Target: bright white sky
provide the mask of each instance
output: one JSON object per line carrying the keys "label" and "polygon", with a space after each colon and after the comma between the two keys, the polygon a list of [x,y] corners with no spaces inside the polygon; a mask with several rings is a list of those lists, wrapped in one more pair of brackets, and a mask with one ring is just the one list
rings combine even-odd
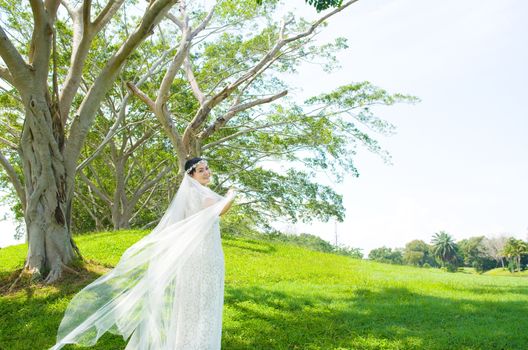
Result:
{"label": "bright white sky", "polygon": [[[367,80],[390,91],[413,94],[423,99],[420,104],[381,108],[377,114],[397,125],[398,135],[379,139],[392,156],[393,166],[385,165],[379,157],[363,152],[355,161],[360,173],[360,178],[349,178],[336,188],[343,194],[347,215],[345,222],[337,225],[338,243],[363,248],[365,253],[379,246],[402,247],[411,240],[420,239],[429,242],[434,231],[445,230],[457,239],[478,235],[492,236],[506,233],[526,240],[528,229],[528,110],[526,106],[528,99],[528,44],[528,23],[524,17],[528,10],[528,2],[520,0],[455,0],[433,1],[399,0],[360,1],[331,20],[324,33],[340,34],[349,40],[350,48],[339,56],[343,69],[329,75],[308,65],[291,81],[303,88],[302,94],[308,96],[354,81]],[[324,225],[298,226],[295,231],[313,233],[334,242],[334,223]]]}
{"label": "bright white sky", "polygon": [[[335,188],[343,194],[347,216],[345,222],[337,225],[338,241],[342,244],[363,248],[364,252],[379,246],[401,247],[414,238],[429,241],[434,232],[445,230],[457,239],[473,236],[507,234],[526,239],[528,228],[528,136],[528,110],[525,105],[528,97],[528,47],[526,43],[528,24],[522,16],[528,12],[528,2],[523,0],[454,0],[432,1],[402,0],[362,0],[332,19],[320,40],[338,35],[348,38],[350,48],[339,55],[342,69],[328,75],[315,66],[303,66],[300,74],[289,79],[293,85],[304,87],[291,92],[295,98],[304,98],[355,81],[367,80],[392,92],[409,93],[422,98],[421,104],[380,109],[378,115],[397,125],[398,134],[389,138],[380,138],[382,145],[392,154],[393,166],[385,165],[379,157],[363,152],[358,156],[356,164],[361,174],[359,178],[349,178]],[[334,242],[334,223],[296,226],[296,232],[309,232]],[[0,247],[10,243],[12,234],[8,224],[0,223]],[[296,0],[298,11],[308,18],[317,14],[301,0]]]}

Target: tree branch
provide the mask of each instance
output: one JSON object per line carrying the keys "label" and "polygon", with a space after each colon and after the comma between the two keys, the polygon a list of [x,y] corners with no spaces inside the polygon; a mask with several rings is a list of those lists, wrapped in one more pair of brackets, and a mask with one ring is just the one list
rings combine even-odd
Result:
{"label": "tree branch", "polygon": [[181,137],[174,124],[172,119],[171,114],[166,105],[163,105],[161,111],[156,110],[155,103],[144,93],[136,87],[132,83],[128,82],[127,87],[139,98],[145,103],[147,104],[154,114],[159,121],[165,132],[168,136],[173,146],[177,151],[182,150],[182,142]]}
{"label": "tree branch", "polygon": [[0,136],[0,142],[4,144],[14,150],[18,150],[18,146],[14,143]]}
{"label": "tree branch", "polygon": [[75,9],[68,0],[61,0],[60,2],[66,10],[72,19],[76,15],[76,11]]}
{"label": "tree branch", "polygon": [[7,159],[0,150],[0,163],[5,170],[17,194],[19,199],[22,206],[23,211],[25,212],[26,204],[26,196],[24,188],[21,181],[20,177]]}
{"label": "tree branch", "polygon": [[3,74],[9,73],[12,78],[13,84],[21,94],[25,94],[25,93],[31,85],[31,80],[29,76],[30,68],[26,63],[1,26],[0,27],[0,55],[7,66],[8,71]]}
{"label": "tree branch", "polygon": [[312,24],[308,30],[304,32],[290,38],[283,40],[287,43],[292,42],[312,34],[315,29],[328,18],[340,12],[351,5],[358,1],[359,0],[350,0],[344,4],[339,7],[328,13]]}
{"label": "tree branch", "polygon": [[218,4],[218,2],[214,4],[209,12],[203,21],[197,27],[192,33],[192,37],[194,37],[202,31],[209,23],[213,15]]}
{"label": "tree branch", "polygon": [[135,95],[142,101],[155,113],[156,109],[155,102],[151,100],[149,96],[141,90],[134,84],[131,82],[127,82],[126,85],[131,92]]}
{"label": "tree branch", "polygon": [[264,125],[253,127],[249,127],[222,138],[216,141],[206,144],[202,146],[202,150],[205,150],[223,143],[228,141],[241,135],[249,133],[255,131],[272,127],[279,126],[280,126],[291,123],[291,121],[286,121],[288,122],[271,123]]}
{"label": "tree branch", "polygon": [[289,91],[285,90],[277,94],[266,98],[257,99],[247,103],[239,104],[230,108],[226,114],[216,119],[212,124],[207,127],[199,134],[199,138],[203,140],[207,138],[213,134],[217,130],[223,126],[231,119],[237,114],[245,110],[249,109],[258,105],[269,103],[278,99],[286,95]]}
{"label": "tree branch", "polygon": [[65,155],[68,171],[71,175],[68,179],[69,187],[73,185],[74,180],[71,176],[75,173],[76,166],[76,162],[80,154],[82,146],[89,130],[93,123],[96,112],[102,100],[114,82],[125,61],[129,56],[138,46],[152,31],[155,26],[177,0],[153,0],[146,10],[140,23],[133,33],[128,36],[119,49],[104,66],[94,83],[83,100],[79,109],[78,114],[72,123],[70,130],[70,134],[65,145]]}
{"label": "tree branch", "polygon": [[[182,0],[182,5],[180,10],[184,20],[178,20],[174,15],[168,17],[179,26],[182,32],[182,36],[179,49],[165,75],[162,81],[157,98],[155,102],[156,108],[154,113],[161,114],[163,108],[167,108],[166,103],[169,97],[169,90],[174,80],[176,74],[187,59],[187,61],[184,68],[192,89],[194,95],[200,103],[201,107],[194,120],[202,120],[202,115],[206,115],[210,112],[209,104],[200,90],[192,72],[188,58],[192,39],[204,29],[210,21],[216,8],[216,5],[213,6],[206,17],[198,27],[194,31],[189,25],[189,19],[185,11],[185,4]],[[186,145],[188,140],[184,133],[182,141],[184,149],[187,149]],[[197,122],[191,122],[194,126]]]}
{"label": "tree branch", "polygon": [[155,111],[159,112],[169,99],[169,91],[177,72],[181,67],[186,56],[187,56],[190,45],[191,35],[190,29],[186,26],[182,32],[182,36],[178,50],[166,72],[161,83],[159,91],[155,103]]}
{"label": "tree branch", "polygon": [[29,64],[32,65],[35,78],[39,84],[46,85],[48,76],[51,51],[51,45],[53,33],[53,29],[56,16],[56,12],[60,2],[57,0],[52,0],[46,1],[46,7],[41,0],[29,0],[33,14],[34,24],[29,53],[28,58]]}
{"label": "tree branch", "polygon": [[112,202],[109,196],[105,193],[98,187],[85,175],[83,171],[79,171],[78,174],[83,182],[90,187],[91,190],[96,194],[105,202],[110,206],[112,205]]}
{"label": "tree branch", "polygon": [[153,129],[150,129],[139,139],[135,142],[124,152],[124,157],[128,157],[139,147],[153,136],[155,132]]}
{"label": "tree branch", "polygon": [[53,16],[53,20],[55,19],[56,13],[60,4],[60,0],[45,0],[45,7],[47,12]]}
{"label": "tree branch", "polygon": [[[290,43],[311,35],[317,27],[327,19],[337,13],[359,0],[351,0],[338,8],[330,12],[315,22],[305,31],[290,38],[285,38],[285,31],[287,24],[291,21],[282,21],[279,31],[279,36],[278,40],[272,48],[262,57],[260,61],[251,68],[244,74],[212,97],[206,100],[204,104],[200,107],[192,121],[187,127],[182,138],[184,146],[188,145],[191,137],[199,126],[203,123],[207,116],[214,107],[231,95],[232,92],[245,82],[249,81],[245,88],[250,85],[251,81],[257,76],[261,74],[277,59],[282,47]],[[219,118],[202,132],[200,136],[203,139],[209,136],[216,130],[223,125],[235,115],[241,111],[252,107],[258,104],[270,102],[263,98],[262,102],[258,101],[254,101],[248,104],[238,105],[232,108],[223,116]],[[283,96],[288,92],[283,92],[271,98],[272,100]]]}
{"label": "tree branch", "polygon": [[[75,190],[76,197],[80,197],[81,198],[77,198],[81,204],[83,206],[90,216],[96,223],[97,230],[98,226],[97,223],[98,223],[100,219],[93,211],[86,202],[93,201],[95,200],[92,195],[91,198],[87,198],[82,192]],[[95,207],[94,210],[97,209],[96,204],[97,203],[90,203]]]}
{"label": "tree branch", "polygon": [[83,0],[82,9],[82,18],[85,28],[89,28],[91,24],[91,12],[92,0]]}
{"label": "tree branch", "polygon": [[303,38],[310,35],[320,24],[330,17],[358,1],[359,0],[351,0],[325,15],[311,25],[309,29],[290,38],[285,38],[284,34],[286,26],[290,21],[283,21],[279,30],[279,39],[272,49],[254,66],[242,76],[225,88],[217,95],[221,95],[227,92],[229,93],[237,88],[241,84],[249,79],[258,73],[259,74],[263,71],[261,70],[269,61],[273,60],[276,55],[280,50],[285,45]]}
{"label": "tree branch", "polygon": [[93,25],[96,32],[99,32],[110,20],[120,8],[124,2],[124,0],[110,0],[93,22]]}
{"label": "tree branch", "polygon": [[130,218],[129,222],[132,222],[137,215],[142,212],[142,209],[148,204],[151,199],[152,196],[156,189],[159,184],[159,182],[153,186],[149,194],[146,199],[141,205],[133,214]]}
{"label": "tree branch", "polygon": [[59,98],[59,103],[63,126],[66,125],[71,105],[80,85],[82,77],[82,73],[92,42],[94,38],[110,20],[124,2],[124,0],[110,0],[92,24],[91,19],[91,0],[84,0],[82,7],[82,18],[79,13],[72,9],[71,15],[73,23],[73,42],[72,53],[70,61],[70,67]]}
{"label": "tree branch", "polygon": [[179,27],[181,31],[182,30],[183,32],[184,24],[180,19],[179,19],[171,13],[167,13],[166,17]]}
{"label": "tree branch", "polygon": [[5,67],[0,66],[0,78],[4,80],[9,83],[9,84],[14,85],[13,78],[11,74],[7,68]]}
{"label": "tree branch", "polygon": [[129,83],[127,83],[127,87],[131,90],[124,96],[119,109],[116,120],[112,126],[109,130],[105,137],[94,152],[79,165],[77,167],[77,172],[83,168],[97,156],[101,152],[104,147],[119,130],[119,126],[125,118],[126,111],[126,107],[128,103],[129,98],[134,94],[133,89],[137,89],[137,91],[141,92],[137,87],[145,82],[154,72],[161,64],[164,60],[170,51],[171,50],[166,50],[161,56],[150,68],[146,74],[142,77],[139,80],[135,85],[128,86]]}
{"label": "tree branch", "polygon": [[158,183],[163,177],[166,174],[173,168],[169,165],[164,167],[164,168],[155,178],[150,181],[146,182],[143,186],[134,193],[134,195],[129,202],[131,206],[135,206],[136,203],[147,190]]}
{"label": "tree branch", "polygon": [[126,107],[128,103],[128,99],[130,98],[131,94],[127,94],[123,100],[121,104],[119,112],[117,116],[116,120],[106,135],[97,148],[89,157],[85,159],[77,166],[76,171],[78,172],[90,163],[94,158],[98,156],[105,146],[112,138],[117,132],[119,126],[125,118],[126,111]]}
{"label": "tree branch", "polygon": [[193,72],[192,69],[191,65],[189,61],[189,57],[187,56],[184,61],[184,68],[186,75],[187,79],[190,83],[191,89],[195,97],[199,102],[200,106],[203,106],[205,99],[205,97],[203,93],[199,87]]}
{"label": "tree branch", "polygon": [[10,124],[0,120],[0,124],[4,127],[6,128],[6,129],[10,134],[12,136],[18,139],[19,137],[20,139],[20,131],[12,127]]}

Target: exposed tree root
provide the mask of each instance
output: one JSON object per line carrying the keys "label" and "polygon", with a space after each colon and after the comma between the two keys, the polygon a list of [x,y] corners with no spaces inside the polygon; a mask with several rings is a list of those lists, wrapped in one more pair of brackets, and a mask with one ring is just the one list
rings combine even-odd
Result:
{"label": "exposed tree root", "polygon": [[81,274],[77,271],[70,267],[64,264],[63,264],[62,268],[66,271],[74,274],[80,276]]}
{"label": "exposed tree root", "polygon": [[11,293],[16,286],[19,281],[23,275],[23,269],[22,272],[20,272],[18,276],[8,289],[7,292],[10,293]]}
{"label": "exposed tree root", "polygon": [[[19,269],[14,271],[8,279],[5,285],[1,286],[0,287],[0,293],[5,293],[3,292],[9,293],[13,290],[18,283],[22,276],[23,269]],[[17,276],[14,281],[15,282],[10,283],[9,281],[13,278],[10,278],[16,275]]]}
{"label": "exposed tree root", "polygon": [[49,272],[47,276],[44,280],[44,283],[47,284],[51,284],[59,280],[62,275],[63,268],[63,264],[61,264],[61,265],[53,267]]}
{"label": "exposed tree root", "polygon": [[63,264],[60,267],[60,274],[57,270],[51,271],[44,280],[41,272],[38,268],[29,269],[28,267],[20,268],[14,271],[7,277],[0,281],[0,295],[5,295],[17,292],[21,290],[27,289],[28,291],[42,288],[46,286],[56,286],[60,288],[63,283],[69,286],[77,286],[81,287],[92,280],[105,273],[114,266],[101,264],[96,261],[88,259],[76,264],[70,266]]}
{"label": "exposed tree root", "polygon": [[11,275],[7,280],[6,284],[0,287],[0,294],[7,294],[11,293],[17,289],[20,285],[21,280],[25,280],[31,283],[35,281],[40,280],[40,273],[35,274],[29,273],[26,268],[22,268],[14,271]]}
{"label": "exposed tree root", "polygon": [[77,256],[83,261],[85,261],[85,260],[82,255],[78,247],[73,239],[73,238],[70,237],[70,241],[73,248]]}

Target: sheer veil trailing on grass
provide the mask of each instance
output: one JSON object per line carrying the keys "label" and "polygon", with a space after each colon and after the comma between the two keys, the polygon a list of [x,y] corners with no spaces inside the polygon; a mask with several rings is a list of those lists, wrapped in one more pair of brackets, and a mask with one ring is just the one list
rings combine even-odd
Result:
{"label": "sheer veil trailing on grass", "polygon": [[126,350],[220,349],[224,279],[224,263],[219,230],[219,215],[224,207],[232,198],[220,196],[186,174],[178,191],[157,227],[148,235],[129,248],[114,269],[99,278],[80,291],[70,302],[58,331],[56,344],[50,349],[59,349],[67,344],[92,345],[107,331],[129,339]]}

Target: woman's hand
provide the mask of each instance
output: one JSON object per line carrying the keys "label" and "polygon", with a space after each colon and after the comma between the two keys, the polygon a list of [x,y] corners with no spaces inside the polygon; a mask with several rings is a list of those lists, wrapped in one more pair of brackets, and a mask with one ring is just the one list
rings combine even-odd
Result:
{"label": "woman's hand", "polygon": [[236,194],[236,190],[234,187],[230,187],[227,193],[226,194],[226,198],[230,200],[228,202],[222,210],[220,214],[221,215],[225,214],[230,208],[235,198]]}
{"label": "woman's hand", "polygon": [[235,198],[237,192],[236,188],[232,187],[231,186],[227,192],[226,197],[234,199],[234,196]]}

